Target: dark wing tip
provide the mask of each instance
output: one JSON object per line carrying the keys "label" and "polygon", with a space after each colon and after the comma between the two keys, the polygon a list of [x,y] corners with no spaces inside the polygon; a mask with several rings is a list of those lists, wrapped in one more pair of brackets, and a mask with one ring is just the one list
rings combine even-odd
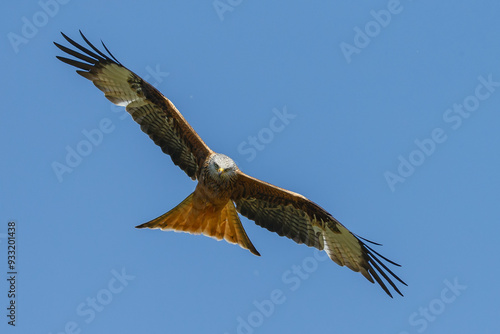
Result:
{"label": "dark wing tip", "polygon": [[90,49],[76,42],[72,39],[62,32],[61,33],[64,39],[76,49],[70,49],[54,41],[54,45],[67,54],[74,57],[84,62],[82,62],[63,57],[55,56],[60,60],[66,63],[88,71],[94,66],[100,63],[114,63],[123,66],[111,53],[107,47],[103,44],[105,51],[109,54],[106,54],[95,47],[85,36],[80,30],[81,37]]}
{"label": "dark wing tip", "polygon": [[361,239],[367,242],[375,245],[382,246],[382,244],[369,240],[360,236],[355,234],[355,236],[359,239]]}
{"label": "dark wing tip", "polygon": [[118,64],[123,66],[114,56],[107,47],[101,39],[101,44],[102,44],[104,48],[114,61]]}
{"label": "dark wing tip", "polygon": [[[384,280],[396,291],[399,295],[404,296],[396,285],[393,280],[394,279],[406,286],[408,286],[407,284],[383,263],[381,259],[391,264],[400,267],[402,266],[395,262],[388,259],[380,254],[361,240],[371,242],[366,239],[356,236],[360,244],[366,255],[365,258],[367,261],[369,267],[367,269],[369,273],[384,291],[392,298],[393,297],[387,286],[384,282]],[[382,281],[381,275],[385,279]],[[370,242],[377,245],[380,245],[376,243]]]}

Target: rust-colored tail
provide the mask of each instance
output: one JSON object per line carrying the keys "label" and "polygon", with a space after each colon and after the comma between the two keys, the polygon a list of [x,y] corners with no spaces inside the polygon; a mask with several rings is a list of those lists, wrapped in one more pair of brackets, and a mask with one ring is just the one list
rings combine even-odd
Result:
{"label": "rust-colored tail", "polygon": [[173,230],[179,232],[184,232],[194,234],[202,234],[219,240],[223,239],[230,243],[237,244],[258,256],[261,256],[249,239],[242,225],[235,208],[233,202],[229,200],[227,204],[219,208],[209,204],[202,205],[203,209],[198,209],[198,205],[193,206],[194,192],[177,206],[163,215],[146,223],[136,226],[136,228],[145,228],[167,230]]}

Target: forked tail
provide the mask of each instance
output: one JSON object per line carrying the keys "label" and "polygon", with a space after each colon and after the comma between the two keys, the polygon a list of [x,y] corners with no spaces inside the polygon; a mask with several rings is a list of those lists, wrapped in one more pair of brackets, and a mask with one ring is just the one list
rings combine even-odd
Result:
{"label": "forked tail", "polygon": [[202,205],[202,209],[198,209],[199,205],[193,206],[194,193],[192,193],[176,207],[161,216],[146,223],[136,226],[136,228],[145,228],[167,230],[173,230],[179,232],[184,232],[194,234],[202,234],[219,240],[223,239],[230,243],[240,245],[242,248],[247,249],[257,256],[261,256],[249,239],[242,225],[236,210],[232,201],[228,201],[221,209],[209,204]]}

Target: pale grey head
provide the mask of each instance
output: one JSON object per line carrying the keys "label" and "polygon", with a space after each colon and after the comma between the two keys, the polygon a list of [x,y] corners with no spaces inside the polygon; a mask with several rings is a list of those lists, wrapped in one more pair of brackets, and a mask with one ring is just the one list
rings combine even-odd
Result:
{"label": "pale grey head", "polygon": [[215,179],[226,180],[230,179],[236,175],[238,168],[234,161],[226,155],[216,153],[212,156],[211,156],[208,162],[208,171],[211,177],[211,178]]}

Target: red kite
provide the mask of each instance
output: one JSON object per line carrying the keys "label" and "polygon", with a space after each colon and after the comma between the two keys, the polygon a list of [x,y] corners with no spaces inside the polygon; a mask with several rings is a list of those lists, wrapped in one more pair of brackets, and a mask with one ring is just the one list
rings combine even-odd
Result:
{"label": "red kite", "polygon": [[298,243],[324,250],[332,260],[341,266],[345,266],[361,274],[372,283],[377,282],[388,295],[392,296],[381,276],[398,294],[402,295],[391,278],[407,285],[380,260],[399,266],[373,250],[367,243],[377,244],[353,234],[323,208],[299,194],[280,188],[247,175],[240,170],[231,158],[213,151],[207,146],[172,103],[155,88],[120,63],[103,44],[105,52],[99,50],[80,32],[89,49],[62,35],[76,50],[54,43],[58,48],[77,59],[56,56],[60,60],[79,69],[77,73],[93,82],[112,103],[125,107],[144,132],[191,178],[198,181],[195,191],[174,208],[161,216],[136,227],[166,230],[171,230],[204,235],[238,245],[256,255],[260,255],[248,237],[241,223],[237,212],[254,221],[258,225]]}

